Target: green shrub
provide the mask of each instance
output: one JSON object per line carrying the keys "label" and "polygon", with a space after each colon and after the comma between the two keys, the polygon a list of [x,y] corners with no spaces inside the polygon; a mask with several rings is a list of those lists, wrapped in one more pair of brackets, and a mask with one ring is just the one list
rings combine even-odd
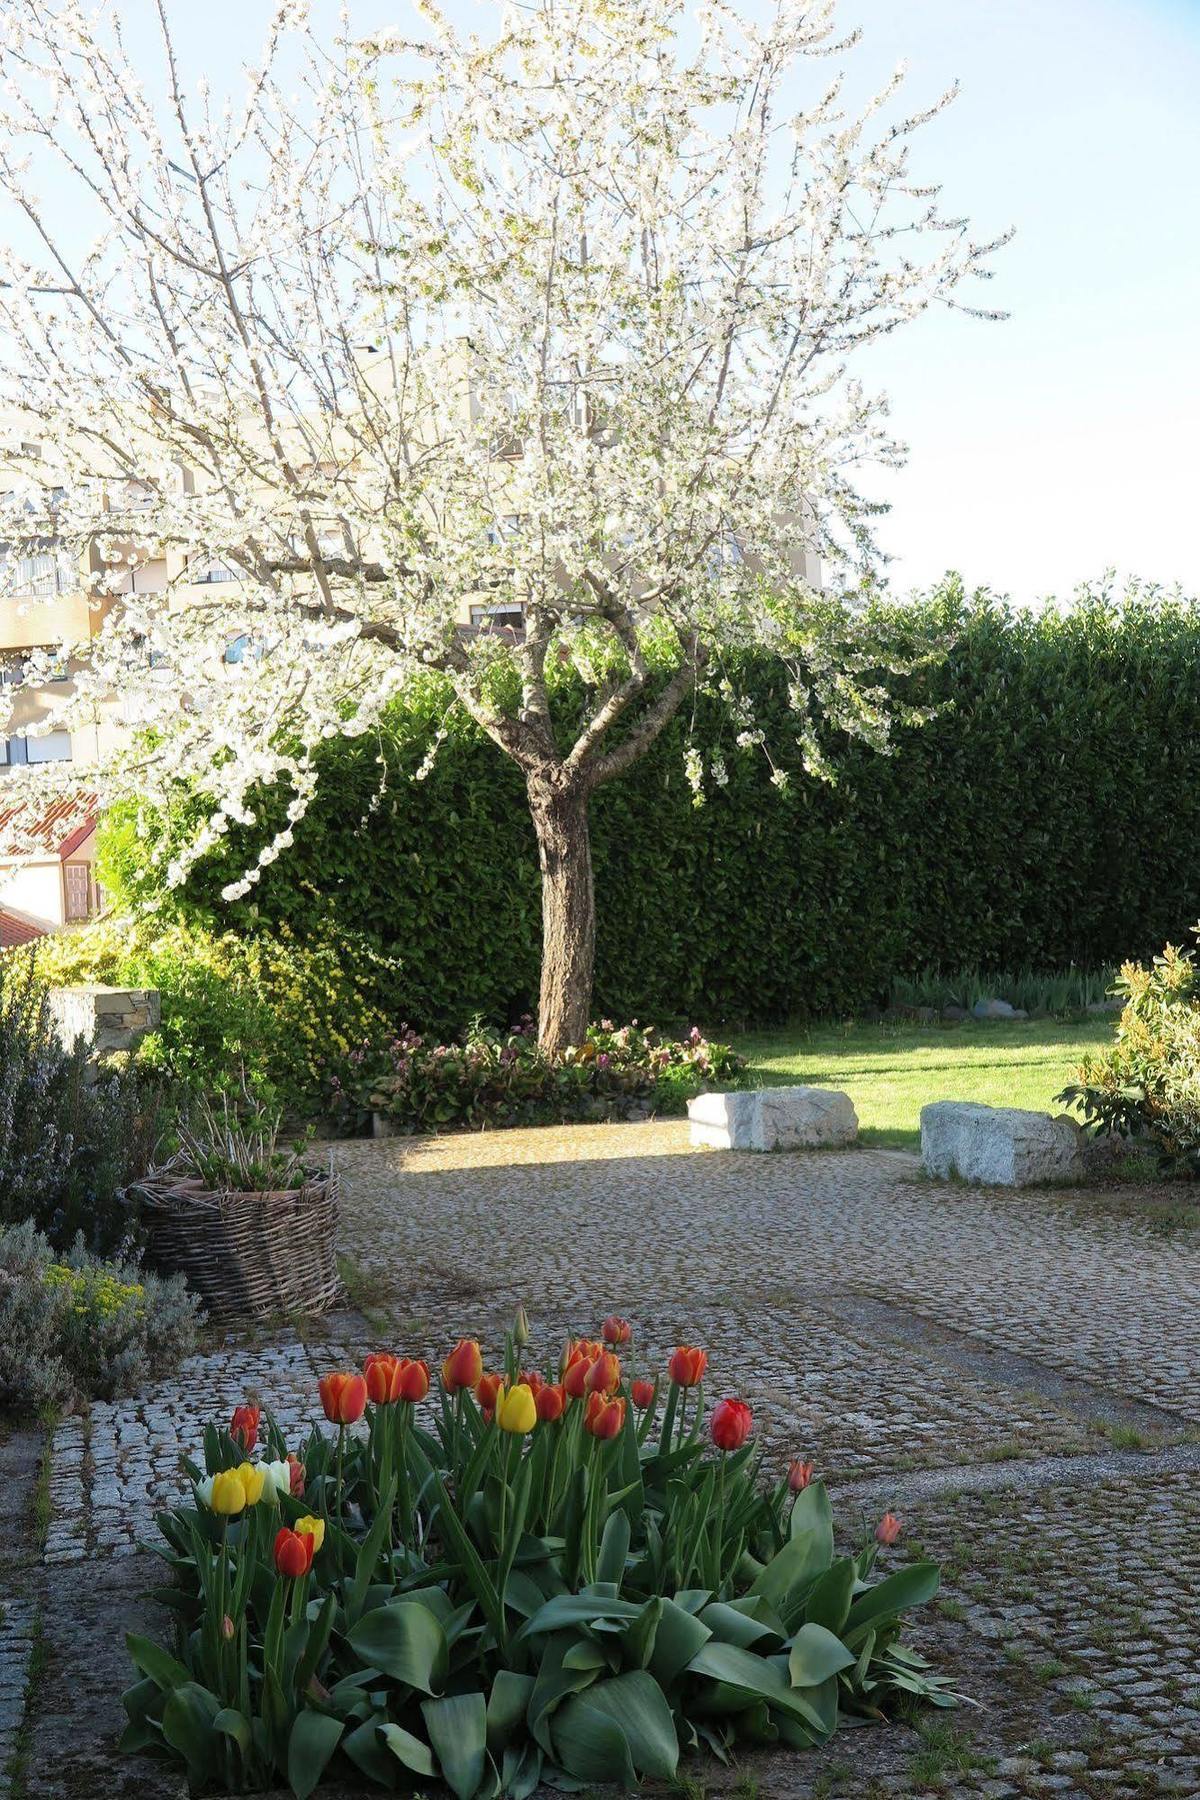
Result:
{"label": "green shrub", "polygon": [[89,1077],[87,1052],[82,1043],[64,1050],[54,1031],[45,993],[28,952],[0,957],[0,1228],[29,1218],[61,1249],[82,1232],[91,1250],[107,1252],[127,1250],[137,1238],[136,1206],[126,1196],[125,1185],[146,1171],[158,1137],[160,1102],[153,1085],[131,1073],[111,1073],[95,1083]]}
{"label": "green shrub", "polygon": [[[897,731],[895,755],[883,757],[830,731],[822,741],[840,771],[836,788],[803,777],[782,668],[749,654],[732,657],[724,673],[746,693],[790,787],[778,794],[760,750],[736,748],[737,728],[715,691],[701,691],[639,765],[594,796],[593,845],[598,907],[596,1010],[612,1016],[768,1022],[803,1013],[828,1016],[884,1003],[895,978],[928,969],[1102,969],[1179,939],[1194,915],[1200,883],[1200,608],[1147,594],[1085,593],[1071,609],[1024,613],[954,584],[904,614],[915,630],[954,638],[947,660],[890,684],[909,702],[944,708],[928,726]],[[536,1002],[540,939],[539,866],[520,773],[453,708],[445,687],[433,676],[397,706],[380,735],[328,743],[314,806],[248,900],[226,907],[219,894],[281,820],[287,794],[265,794],[256,831],[230,830],[228,849],[201,863],[174,904],[211,929],[273,934],[285,924],[305,945],[350,931],[401,960],[390,1017],[451,1037],[477,1012],[505,1025]],[[164,861],[199,802],[183,796],[170,820],[124,809],[105,832],[105,872],[116,893],[162,898]],[[683,768],[694,712],[696,745],[706,755],[706,804],[697,808]],[[553,699],[563,732],[584,697],[565,671]],[[415,779],[437,730],[447,732],[427,779]],[[711,754],[723,756],[725,783],[712,778]]]}
{"label": "green shrub", "polygon": [[163,1280],[129,1263],[91,1257],[79,1239],[65,1257],[57,1258],[48,1240],[29,1221],[0,1232],[0,1404],[32,1409],[94,1398],[114,1399],[139,1391],[149,1381],[169,1374],[195,1348],[198,1301],[187,1290],[181,1277]]}
{"label": "green shrub", "polygon": [[616,1029],[608,1020],[589,1028],[585,1043],[561,1059],[549,1060],[539,1049],[532,1020],[502,1034],[476,1021],[461,1043],[433,1046],[405,1026],[380,1051],[364,1045],[359,1072],[340,1093],[343,1109],[357,1119],[369,1111],[380,1112],[404,1132],[416,1132],[627,1117],[652,1110],[661,1114],[683,1112],[688,1099],[710,1083],[736,1084],[747,1065],[730,1047],[708,1042],[696,1027],[683,1041],[662,1040],[655,1030],[634,1025]]}
{"label": "green shrub", "polygon": [[1079,1110],[1087,1124],[1128,1137],[1146,1138],[1156,1147],[1165,1169],[1200,1175],[1200,977],[1193,955],[1169,945],[1148,967],[1130,963],[1122,967],[1115,986],[1126,1002],[1117,1024],[1112,1047],[1083,1060],[1076,1081],[1057,1098]]}
{"label": "green shrub", "polygon": [[302,1111],[319,1110],[327,1101],[332,1077],[346,1073],[351,1052],[366,1039],[380,1040],[397,1017],[387,1006],[397,966],[356,935],[326,929],[309,942],[299,942],[286,922],[270,932],[242,935],[232,930],[215,931],[196,921],[105,920],[41,940],[37,950],[38,975],[50,985],[94,981],[158,988],[162,1000],[161,1028],[144,1039],[136,1054],[137,1067],[179,1084],[211,1092],[238,1091],[245,1082],[264,1102]]}

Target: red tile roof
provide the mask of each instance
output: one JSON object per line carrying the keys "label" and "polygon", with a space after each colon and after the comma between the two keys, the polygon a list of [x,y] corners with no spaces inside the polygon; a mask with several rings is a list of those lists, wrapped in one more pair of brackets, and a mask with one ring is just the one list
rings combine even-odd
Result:
{"label": "red tile roof", "polygon": [[21,915],[0,908],[0,950],[7,950],[24,945],[47,934],[46,929]]}
{"label": "red tile roof", "polygon": [[81,791],[74,794],[60,796],[39,812],[23,799],[6,807],[0,797],[0,860],[22,857],[64,857],[77,847],[97,823],[99,798],[94,792]]}

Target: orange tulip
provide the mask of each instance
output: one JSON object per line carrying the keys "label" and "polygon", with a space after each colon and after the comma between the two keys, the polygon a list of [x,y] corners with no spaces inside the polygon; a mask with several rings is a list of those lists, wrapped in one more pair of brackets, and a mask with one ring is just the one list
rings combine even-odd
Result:
{"label": "orange tulip", "polygon": [[521,1370],[519,1376],[519,1380],[521,1384],[529,1386],[535,1398],[546,1384],[543,1376],[537,1371],[529,1371]]}
{"label": "orange tulip", "polygon": [[277,1532],[274,1544],[274,1560],[277,1571],[286,1577],[296,1579],[308,1573],[312,1565],[315,1545],[313,1535],[306,1533],[298,1533],[284,1526]]}
{"label": "orange tulip", "polygon": [[551,1384],[543,1383],[535,1393],[535,1398],[539,1420],[546,1422],[553,1422],[560,1418],[565,1408],[567,1396],[563,1384]]}
{"label": "orange tulip", "polygon": [[623,1398],[609,1398],[597,1391],[589,1395],[584,1420],[585,1429],[599,1440],[610,1440],[616,1437],[623,1428],[625,1416],[625,1402]]}
{"label": "orange tulip", "polygon": [[589,1340],[579,1340],[569,1345],[563,1362],[563,1382],[567,1395],[572,1398],[582,1398],[585,1390],[585,1382],[589,1370],[597,1358],[604,1353],[602,1344]]}
{"label": "orange tulip", "polygon": [[371,1353],[364,1361],[363,1371],[369,1398],[377,1406],[395,1403],[400,1397],[400,1382],[403,1363],[394,1355],[382,1353]]}
{"label": "orange tulip", "polygon": [[631,1392],[633,1403],[639,1410],[645,1410],[653,1404],[655,1398],[656,1388],[654,1383],[646,1379],[637,1379],[632,1383]]}
{"label": "orange tulip", "polygon": [[319,1390],[325,1415],[328,1420],[341,1426],[353,1424],[363,1416],[368,1397],[367,1382],[361,1374],[334,1371],[319,1380]]}
{"label": "orange tulip", "polygon": [[584,1379],[584,1390],[586,1394],[601,1393],[608,1395],[615,1393],[620,1384],[621,1374],[621,1365],[617,1356],[611,1351],[604,1351],[596,1358],[587,1370]]}
{"label": "orange tulip", "polygon": [[602,1322],[601,1333],[604,1342],[612,1346],[618,1346],[630,1343],[632,1336],[632,1326],[628,1320],[618,1315],[611,1314]]}
{"label": "orange tulip", "polygon": [[401,1364],[399,1382],[399,1399],[405,1402],[417,1403],[425,1399],[430,1389],[430,1372],[427,1364],[422,1360],[404,1359]]}
{"label": "orange tulip", "polygon": [[461,1339],[442,1364],[442,1379],[444,1390],[452,1396],[465,1388],[475,1388],[483,1373],[483,1362],[480,1344],[475,1340]]}
{"label": "orange tulip", "polygon": [[902,1535],[903,1527],[902,1521],[895,1515],[888,1510],[882,1517],[876,1529],[875,1536],[880,1545],[887,1547],[894,1545]]}
{"label": "orange tulip", "polygon": [[688,1388],[695,1386],[702,1381],[707,1367],[707,1353],[702,1349],[690,1346],[679,1345],[671,1356],[668,1367],[670,1378],[678,1386]]}
{"label": "orange tulip", "polygon": [[504,1383],[504,1375],[497,1373],[485,1373],[479,1378],[474,1390],[476,1400],[485,1413],[490,1414],[494,1411],[497,1395]]}
{"label": "orange tulip", "polygon": [[798,1494],[809,1486],[813,1478],[815,1467],[814,1463],[809,1460],[793,1459],[789,1465],[788,1474],[788,1487],[794,1494]]}
{"label": "orange tulip", "polygon": [[303,1494],[306,1475],[306,1467],[294,1453],[288,1453],[286,1460],[289,1472],[290,1491],[293,1497],[298,1497]]}
{"label": "orange tulip", "polygon": [[228,1436],[248,1455],[257,1443],[259,1433],[261,1410],[257,1405],[240,1405],[234,1410]]}

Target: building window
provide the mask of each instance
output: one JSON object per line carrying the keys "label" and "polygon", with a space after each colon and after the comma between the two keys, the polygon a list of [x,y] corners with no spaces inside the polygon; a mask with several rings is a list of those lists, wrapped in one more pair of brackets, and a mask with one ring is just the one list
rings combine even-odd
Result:
{"label": "building window", "polygon": [[188,578],[191,583],[199,585],[235,582],[240,579],[238,572],[218,559],[192,561],[188,567]]}
{"label": "building window", "polygon": [[21,740],[10,740],[10,749],[14,741],[21,741],[27,755],[20,759],[32,764],[63,760],[72,760],[71,734],[65,730],[56,730],[39,736],[31,735]]}
{"label": "building window", "polygon": [[249,634],[242,633],[229,643],[224,653],[224,660],[226,664],[235,665],[243,662],[250,644]]}
{"label": "building window", "polygon": [[93,888],[90,865],[84,861],[65,863],[64,868],[65,900],[65,918],[68,922],[87,919],[95,909],[93,902]]}

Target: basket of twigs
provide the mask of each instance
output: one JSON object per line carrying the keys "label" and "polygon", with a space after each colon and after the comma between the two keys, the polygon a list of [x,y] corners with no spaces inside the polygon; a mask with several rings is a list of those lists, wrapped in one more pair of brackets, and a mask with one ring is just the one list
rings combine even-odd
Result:
{"label": "basket of twigs", "polygon": [[279,1119],[256,1107],[248,1115],[226,1102],[220,1112],[201,1100],[175,1128],[176,1146],[168,1159],[150,1171],[137,1186],[149,1258],[160,1270],[183,1275],[214,1318],[242,1318],[291,1313],[322,1313],[337,1304],[341,1291],[334,1248],[338,1215],[338,1178],[331,1162],[322,1170],[305,1157],[303,1144],[281,1145]]}

